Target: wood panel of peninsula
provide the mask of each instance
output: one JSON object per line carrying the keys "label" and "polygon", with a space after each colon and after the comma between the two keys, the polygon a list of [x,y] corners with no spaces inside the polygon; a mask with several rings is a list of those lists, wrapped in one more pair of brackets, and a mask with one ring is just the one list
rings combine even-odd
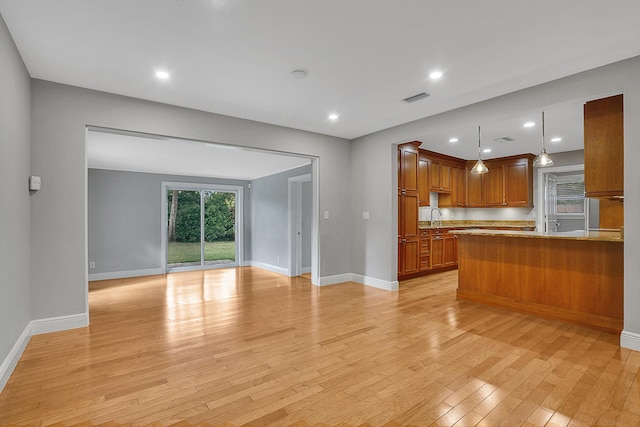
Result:
{"label": "wood panel of peninsula", "polygon": [[480,235],[460,234],[458,242],[458,257],[459,281],[457,295],[460,300],[472,301],[548,318],[556,319],[615,333],[619,333],[623,326],[623,242],[590,240],[533,238],[493,235]]}

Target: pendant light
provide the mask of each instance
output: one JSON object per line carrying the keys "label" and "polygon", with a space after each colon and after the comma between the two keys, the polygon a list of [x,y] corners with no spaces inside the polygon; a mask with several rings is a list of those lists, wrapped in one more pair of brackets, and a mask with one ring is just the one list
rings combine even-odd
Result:
{"label": "pendant light", "polygon": [[545,147],[544,128],[544,110],[542,113],[542,120],[541,124],[542,132],[542,149],[539,155],[534,159],[533,166],[536,167],[548,167],[553,165],[554,163],[548,154]]}
{"label": "pendant light", "polygon": [[480,126],[478,126],[478,160],[471,170],[470,172],[476,174],[483,174],[488,172],[488,169],[481,159],[481,149]]}

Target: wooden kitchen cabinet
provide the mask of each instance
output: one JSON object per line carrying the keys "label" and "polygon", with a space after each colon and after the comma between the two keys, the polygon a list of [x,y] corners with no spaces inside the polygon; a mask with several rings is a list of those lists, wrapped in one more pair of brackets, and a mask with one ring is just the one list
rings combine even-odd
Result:
{"label": "wooden kitchen cabinet", "polygon": [[504,166],[499,162],[493,162],[487,161],[485,163],[489,169],[488,173],[482,174],[483,186],[482,190],[483,204],[488,207],[501,207],[505,205],[504,194]]}
{"label": "wooden kitchen cabinet", "polygon": [[466,185],[467,187],[466,170],[464,164],[451,166],[451,192],[448,194],[439,194],[439,207],[466,207],[467,203],[467,196]]}
{"label": "wooden kitchen cabinet", "polygon": [[443,233],[440,229],[439,231],[432,231],[430,242],[431,242],[431,269],[436,269],[444,267],[444,240]]}
{"label": "wooden kitchen cabinet", "polygon": [[449,232],[454,229],[442,228],[430,229],[430,258],[431,264],[430,269],[432,273],[438,270],[447,270],[457,267],[457,236]]}
{"label": "wooden kitchen cabinet", "polygon": [[428,270],[431,268],[430,255],[430,249],[431,245],[430,240],[430,232],[426,229],[421,229],[420,232],[420,271],[423,272]]}
{"label": "wooden kitchen cabinet", "polygon": [[444,235],[443,240],[443,265],[447,267],[453,266],[457,266],[457,258],[456,235],[450,234],[448,230]]}
{"label": "wooden kitchen cabinet", "polygon": [[587,102],[584,106],[584,160],[585,182],[585,197],[618,198],[624,196],[624,127],[623,94]]}
{"label": "wooden kitchen cabinet", "polygon": [[430,187],[431,191],[440,193],[447,192],[451,192],[451,167],[448,163],[444,163],[437,159],[431,159],[430,170]]}
{"label": "wooden kitchen cabinet", "polygon": [[418,184],[419,190],[419,206],[424,207],[430,206],[430,161],[425,154],[421,151],[419,154],[419,180]]}
{"label": "wooden kitchen cabinet", "polygon": [[480,175],[469,172],[476,161],[467,161],[467,207],[528,207],[533,206],[533,167],[532,163],[535,156],[531,154],[520,155],[484,161],[490,171]]}
{"label": "wooden kitchen cabinet", "polygon": [[504,165],[505,190],[504,199],[506,206],[513,207],[529,207],[533,205],[533,155],[529,155],[518,158],[514,158],[508,161]]}
{"label": "wooden kitchen cabinet", "polygon": [[420,271],[420,249],[418,221],[419,195],[419,141],[398,145],[398,276],[413,274]]}
{"label": "wooden kitchen cabinet", "polygon": [[474,165],[476,161],[468,161],[468,167],[466,171],[467,177],[467,207],[484,207],[483,200],[483,193],[482,189],[483,179],[481,174],[474,174],[469,171]]}

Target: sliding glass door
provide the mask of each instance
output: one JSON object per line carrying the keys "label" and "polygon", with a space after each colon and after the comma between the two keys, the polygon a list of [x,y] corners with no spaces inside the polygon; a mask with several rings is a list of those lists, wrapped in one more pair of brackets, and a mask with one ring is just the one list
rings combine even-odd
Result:
{"label": "sliding glass door", "polygon": [[234,264],[236,260],[236,250],[235,233],[236,225],[235,218],[236,194],[232,192],[226,192],[206,190],[202,192],[204,211],[204,219],[203,260],[205,265],[223,265]]}
{"label": "sliding glass door", "polygon": [[233,190],[212,186],[197,186],[200,188],[187,188],[183,185],[172,186],[168,184],[164,186],[166,225],[166,261],[167,271],[187,270],[238,265],[238,246],[236,242],[238,199],[238,190]]}

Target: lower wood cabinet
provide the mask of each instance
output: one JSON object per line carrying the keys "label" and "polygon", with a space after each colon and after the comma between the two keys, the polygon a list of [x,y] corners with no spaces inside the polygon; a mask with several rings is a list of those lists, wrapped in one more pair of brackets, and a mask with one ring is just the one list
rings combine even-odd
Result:
{"label": "lower wood cabinet", "polygon": [[[415,237],[403,237],[398,239],[398,278],[401,280],[458,268],[458,235],[452,231],[463,229],[464,227],[456,228],[424,228],[419,230]],[[482,227],[480,228],[514,230],[514,227]],[[516,229],[531,231],[534,227],[521,227]]]}
{"label": "lower wood cabinet", "polygon": [[420,272],[420,241],[416,238],[404,238],[398,240],[398,275],[408,275]]}
{"label": "lower wood cabinet", "polygon": [[420,232],[420,272],[428,271],[431,267],[430,258],[430,246],[431,248],[430,235],[429,230],[421,229]]}

